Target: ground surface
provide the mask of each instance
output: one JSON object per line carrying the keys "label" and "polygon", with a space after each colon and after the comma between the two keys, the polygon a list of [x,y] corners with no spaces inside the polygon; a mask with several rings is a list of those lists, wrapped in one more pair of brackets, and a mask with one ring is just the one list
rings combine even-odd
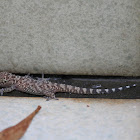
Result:
{"label": "ground surface", "polygon": [[36,97],[0,97],[0,131],[5,128],[15,124],[24,118],[32,112],[39,104],[43,107],[37,115],[36,115],[27,131],[22,140],[39,140],[37,139],[46,140],[60,140],[58,139],[65,140],[94,140],[92,139],[101,140],[136,140],[140,139],[140,100],[138,99],[81,99],[77,99],[61,98],[57,101],[52,100],[47,103],[44,98]]}

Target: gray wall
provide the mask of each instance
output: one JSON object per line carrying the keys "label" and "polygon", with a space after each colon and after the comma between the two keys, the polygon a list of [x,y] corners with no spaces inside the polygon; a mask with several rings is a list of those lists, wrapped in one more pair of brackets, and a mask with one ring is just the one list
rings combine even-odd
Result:
{"label": "gray wall", "polygon": [[22,73],[43,73],[41,72],[52,74],[76,74],[109,75],[132,76],[140,76],[140,4],[140,0],[67,0],[0,0],[0,71],[6,71]]}

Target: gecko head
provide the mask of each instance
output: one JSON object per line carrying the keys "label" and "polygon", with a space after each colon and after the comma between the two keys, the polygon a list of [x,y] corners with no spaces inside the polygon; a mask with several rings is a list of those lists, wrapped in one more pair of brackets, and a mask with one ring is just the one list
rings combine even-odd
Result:
{"label": "gecko head", "polygon": [[12,74],[7,72],[0,72],[0,86],[4,86],[3,87],[11,85],[11,83],[9,79],[10,79],[9,76],[10,78]]}

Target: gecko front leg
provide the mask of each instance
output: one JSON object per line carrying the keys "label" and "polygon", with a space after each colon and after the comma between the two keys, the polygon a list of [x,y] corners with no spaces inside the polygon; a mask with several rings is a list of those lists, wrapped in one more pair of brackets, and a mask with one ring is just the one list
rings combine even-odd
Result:
{"label": "gecko front leg", "polygon": [[10,92],[14,90],[15,90],[15,86],[10,86],[12,87],[5,88],[1,88],[0,90],[0,94],[2,97],[3,93]]}

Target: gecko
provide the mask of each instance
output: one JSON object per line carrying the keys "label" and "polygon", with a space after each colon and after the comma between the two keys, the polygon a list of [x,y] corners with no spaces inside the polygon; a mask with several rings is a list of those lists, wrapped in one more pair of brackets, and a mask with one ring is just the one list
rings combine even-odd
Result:
{"label": "gecko", "polygon": [[129,86],[128,85],[123,87],[113,88],[107,89],[109,88],[100,89],[102,88],[93,89],[95,88],[86,88],[75,86],[64,84],[57,83],[48,81],[47,79],[47,81],[43,79],[41,80],[37,80],[29,76],[21,76],[17,75],[7,72],[0,72],[0,87],[2,87],[0,90],[0,94],[3,95],[3,93],[10,92],[14,90],[20,91],[23,92],[30,94],[39,95],[45,96],[47,100],[52,99],[54,99],[59,100],[55,97],[55,93],[60,92],[66,92],[78,94],[107,94],[120,91],[131,88],[136,87],[136,84]]}

